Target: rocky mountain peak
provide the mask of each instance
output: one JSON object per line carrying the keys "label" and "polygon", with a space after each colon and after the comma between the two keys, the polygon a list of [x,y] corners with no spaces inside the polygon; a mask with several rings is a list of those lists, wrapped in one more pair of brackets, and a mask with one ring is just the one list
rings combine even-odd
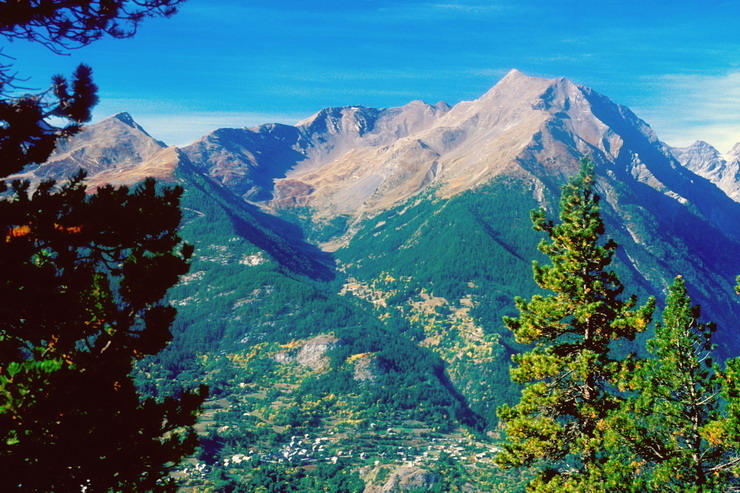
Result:
{"label": "rocky mountain peak", "polygon": [[512,70],[503,78],[479,98],[473,101],[459,103],[456,107],[468,108],[472,106],[482,108],[487,107],[490,109],[490,105],[501,105],[508,101],[509,104],[518,104],[531,103],[540,95],[552,84],[558,79],[550,79],[528,76],[515,69]]}
{"label": "rocky mountain peak", "polygon": [[681,148],[670,148],[671,152],[680,163],[689,170],[713,183],[735,201],[740,203],[740,143],[735,145],[727,155],[723,156],[715,147],[704,141],[699,140],[690,146]]}
{"label": "rocky mountain peak", "polygon": [[729,162],[736,161],[740,160],[740,142],[738,142],[728,151],[727,155],[727,159]]}
{"label": "rocky mountain peak", "polygon": [[583,116],[592,116],[591,103],[586,96],[583,89],[565,78],[555,78],[551,79],[527,76],[515,68],[493,87],[477,100],[459,103],[447,115],[445,125],[469,127],[474,133],[479,133],[483,129],[494,129],[498,132],[507,131],[516,127],[528,128],[524,133],[544,125],[553,118],[565,118],[577,122]]}
{"label": "rocky mountain peak", "polygon": [[[397,107],[376,109],[357,105],[325,108],[294,126],[273,124],[237,129],[220,129],[183,148],[183,152],[195,166],[232,192],[271,211],[294,207],[309,208],[316,220],[329,220],[340,215],[356,219],[372,215],[433,186],[436,194],[447,198],[484,184],[499,175],[521,175],[555,191],[565,178],[576,171],[580,157],[588,154],[598,163],[680,201],[703,201],[700,196],[715,192],[700,190],[691,182],[693,175],[680,166],[646,123],[629,110],[593,90],[562,78],[530,77],[514,69],[477,100],[461,102],[452,107],[443,102],[432,105],[419,100]],[[121,113],[88,128],[65,147],[61,147],[51,160],[83,167],[93,174],[109,169],[132,169],[166,148],[148,135],[127,113]],[[698,143],[684,155],[705,154],[703,163],[717,151],[705,143]]]}
{"label": "rocky mountain peak", "polygon": [[556,111],[566,109],[571,105],[570,99],[582,98],[580,88],[569,80],[565,78],[546,78],[529,76],[517,70],[513,69],[481,97],[473,102],[474,105],[485,105],[485,102],[494,102],[500,105],[504,100],[508,100],[512,103],[527,104],[533,105],[538,109],[556,108]]}
{"label": "rocky mountain peak", "polygon": [[131,115],[127,112],[121,112],[117,114],[116,114],[109,118],[111,118],[116,119],[131,127],[136,128],[138,125],[134,120]]}
{"label": "rocky mountain peak", "polygon": [[440,101],[433,105],[435,109],[444,112],[448,111],[452,108],[451,107],[447,102],[443,101]]}
{"label": "rocky mountain peak", "polygon": [[724,167],[726,163],[720,152],[715,147],[704,141],[698,140],[689,146],[681,148],[672,148],[671,152],[682,164],[695,173],[702,175]]}
{"label": "rocky mountain peak", "polygon": [[701,140],[697,140],[690,146],[688,147],[692,148],[704,150],[710,150],[713,152],[719,152],[713,146],[705,141]]}
{"label": "rocky mountain peak", "polygon": [[[100,123],[95,124],[96,128],[109,128],[106,126],[120,127],[120,132],[130,132],[134,135],[142,134],[146,137],[156,142],[162,147],[166,147],[166,144],[153,138],[140,124],[136,122],[130,113],[126,112],[120,112],[99,122]],[[124,127],[128,127],[132,130],[128,130]]]}
{"label": "rocky mountain peak", "polygon": [[[322,110],[308,118],[297,123],[296,127],[315,141],[317,135],[323,138],[332,135],[350,143],[359,139],[368,139],[371,146],[386,141],[388,137],[395,138],[400,138],[427,127],[437,118],[449,111],[450,106],[443,102],[432,105],[420,100],[415,100],[402,106],[382,109],[371,108],[360,106],[330,107]],[[358,145],[363,145],[358,142],[353,142]]]}
{"label": "rocky mountain peak", "polygon": [[179,151],[166,145],[150,136],[132,117],[129,113],[122,112],[92,125],[87,126],[78,134],[66,141],[60,141],[47,162],[41,165],[30,168],[15,177],[30,180],[33,184],[48,179],[62,181],[68,178],[79,169],[85,170],[88,176],[87,183],[91,189],[103,184],[129,185],[137,182],[148,176],[152,176],[166,180],[173,180],[173,172],[180,158]]}
{"label": "rocky mountain peak", "polygon": [[332,134],[336,135],[346,133],[355,133],[360,136],[372,130],[380,110],[358,106],[346,106],[344,107],[331,107],[323,109],[310,117],[297,123],[296,126],[300,128],[304,128],[307,132],[315,134]]}
{"label": "rocky mountain peak", "polygon": [[531,81],[531,79],[537,79],[539,78],[527,75],[515,68],[513,68],[495,85],[519,84],[523,81]]}

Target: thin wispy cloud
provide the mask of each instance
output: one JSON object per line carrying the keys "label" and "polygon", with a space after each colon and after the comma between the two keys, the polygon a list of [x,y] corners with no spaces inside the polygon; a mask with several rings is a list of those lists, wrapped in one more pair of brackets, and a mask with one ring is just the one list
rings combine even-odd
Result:
{"label": "thin wispy cloud", "polygon": [[[182,147],[219,128],[247,128],[267,123],[281,123],[291,125],[309,115],[248,112],[155,112],[151,113],[130,111],[132,116],[151,136],[168,144]],[[98,121],[115,113],[97,115],[97,111],[94,121]]]}
{"label": "thin wispy cloud", "polygon": [[507,15],[522,12],[529,8],[523,4],[483,2],[468,1],[470,2],[411,2],[388,5],[378,9],[378,13],[382,13],[383,17],[375,19],[380,22],[395,22],[401,20],[432,21],[444,20],[449,21],[466,18],[478,20],[488,17]]}
{"label": "thin wispy cloud", "polygon": [[716,76],[676,74],[659,77],[653,81],[656,86],[656,96],[651,107],[639,108],[640,116],[649,121],[660,137],[671,145],[682,146],[689,145],[697,140],[707,141],[722,152],[728,151],[735,143],[740,142],[740,71],[735,71]]}
{"label": "thin wispy cloud", "polygon": [[450,12],[458,12],[466,14],[474,14],[498,12],[506,11],[510,11],[514,8],[510,5],[495,5],[475,3],[439,3],[431,5],[432,8],[439,9]]}
{"label": "thin wispy cloud", "polygon": [[217,113],[201,112],[199,113],[151,115],[144,115],[139,120],[142,126],[155,137],[171,145],[184,146],[209,133],[220,128],[247,128],[268,123],[279,123],[292,125],[308,115],[256,113]]}

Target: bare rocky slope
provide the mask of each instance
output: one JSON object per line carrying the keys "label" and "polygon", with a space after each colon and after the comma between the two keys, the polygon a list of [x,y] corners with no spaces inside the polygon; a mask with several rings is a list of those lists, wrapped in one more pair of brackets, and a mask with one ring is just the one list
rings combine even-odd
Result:
{"label": "bare rocky slope", "polygon": [[64,180],[80,169],[85,171],[88,176],[87,182],[91,190],[105,184],[120,185],[130,185],[138,182],[149,176],[166,181],[175,181],[174,173],[181,160],[182,152],[174,146],[170,147],[152,137],[127,113],[120,113],[88,127],[71,139],[60,143],[46,163],[28,169],[12,178],[29,179],[33,184],[43,180]]}
{"label": "bare rocky slope", "polygon": [[[626,183],[631,190],[645,186],[681,204],[691,204],[697,213],[733,238],[740,239],[740,214],[736,202],[739,192],[740,143],[724,159],[714,148],[701,141],[687,149],[671,148],[660,141],[651,128],[628,109],[589,89],[564,79],[534,78],[513,70],[478,100],[461,102],[452,107],[443,102],[432,105],[417,100],[399,108],[379,109],[354,106],[325,109],[295,125],[268,124],[250,128],[216,130],[180,150],[155,140],[125,112],[92,125],[69,142],[61,144],[47,163],[17,176],[34,180],[61,179],[80,167],[88,173],[91,189],[104,183],[132,184],[147,176],[173,181],[176,168],[187,161],[230,191],[272,213],[294,209],[304,210],[313,222],[345,215],[355,220],[365,219],[431,188],[438,196],[449,197],[475,188],[498,176],[514,175],[529,178],[540,192],[546,188],[555,189],[576,170],[580,157],[587,154],[598,163],[605,197],[618,207],[617,183]],[[701,175],[719,186],[724,194],[695,175]]]}
{"label": "bare rocky slope", "polygon": [[496,176],[515,175],[529,177],[539,188],[556,188],[576,170],[580,156],[590,155],[598,164],[607,198],[616,200],[619,194],[613,191],[615,182],[632,181],[631,189],[644,186],[682,204],[691,203],[699,213],[733,238],[740,238],[740,213],[731,200],[682,166],[646,123],[624,107],[586,87],[578,86],[565,79],[531,78],[514,69],[478,100],[459,103],[451,108],[442,102],[433,106],[417,101],[402,107],[380,110],[371,108],[351,107],[325,109],[293,127],[273,124],[247,129],[220,129],[182,149],[192,162],[229,189],[269,211],[305,208],[315,222],[342,215],[361,220],[431,187],[444,198],[478,187]]}
{"label": "bare rocky slope", "polygon": [[696,284],[703,300],[710,300],[710,313],[732,320],[732,279],[740,270],[740,258],[732,253],[740,250],[740,204],[725,193],[733,193],[728,184],[737,176],[739,145],[725,159],[704,143],[685,150],[670,149],[635,113],[588,88],[561,78],[552,79],[529,77],[514,69],[479,99],[450,106],[442,102],[432,105],[417,100],[397,108],[378,109],[353,106],[325,109],[294,125],[268,124],[250,128],[216,130],[182,149],[169,147],[153,138],[125,112],[91,126],[58,149],[48,163],[26,171],[22,176],[35,180],[66,177],[79,166],[88,172],[91,189],[103,183],[132,184],[149,175],[170,181],[182,179],[177,170],[187,169],[218,185],[222,191],[256,211],[249,214],[290,231],[289,220],[304,231],[293,230],[296,238],[303,234],[329,252],[348,247],[354,234],[371,218],[416,199],[444,200],[474,191],[499,178],[514,178],[522,184],[522,198],[533,199],[554,212],[559,188],[577,169],[580,158],[587,154],[597,163],[598,187],[606,205],[604,212],[614,233],[622,239],[625,263],[659,294],[673,275],[689,268],[696,272],[687,279]]}
{"label": "bare rocky slope", "polygon": [[697,141],[690,146],[681,148],[671,148],[671,152],[681,164],[696,174],[712,182],[736,202],[740,202],[740,143],[738,143],[724,156],[714,147],[703,141]]}

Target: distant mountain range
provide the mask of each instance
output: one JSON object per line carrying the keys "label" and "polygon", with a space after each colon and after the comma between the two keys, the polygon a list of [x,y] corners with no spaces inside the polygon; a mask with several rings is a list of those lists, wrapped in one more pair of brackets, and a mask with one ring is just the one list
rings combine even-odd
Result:
{"label": "distant mountain range", "polygon": [[[533,78],[513,70],[481,98],[453,105],[415,101],[397,108],[379,109],[354,106],[327,108],[293,126],[272,123],[250,128],[217,130],[182,148],[168,147],[151,136],[125,112],[91,126],[58,148],[48,162],[19,175],[32,180],[63,179],[79,167],[88,171],[91,190],[104,183],[133,184],[149,175],[186,187],[184,236],[197,247],[192,271],[170,295],[181,311],[172,348],[157,364],[176,372],[165,378],[178,378],[186,368],[212,377],[219,373],[185,360],[204,354],[253,354],[261,347],[267,364],[298,360],[287,353],[270,353],[264,345],[273,342],[322,353],[311,357],[317,362],[326,351],[328,368],[310,367],[314,380],[296,380],[299,389],[315,389],[351,368],[356,395],[367,395],[375,382],[403,372],[383,350],[392,339],[438,358],[429,370],[458,422],[490,431],[495,425],[495,407],[516,393],[508,378],[508,360],[517,347],[500,322],[502,315],[513,313],[513,298],[538,292],[531,278],[531,259],[540,259],[528,211],[542,205],[555,217],[560,186],[577,171],[580,158],[587,154],[595,163],[607,232],[620,246],[615,267],[629,292],[663,298],[668,283],[679,273],[685,277],[693,298],[703,306],[706,317],[719,323],[718,339],[724,356],[740,354],[740,305],[733,291],[734,277],[740,273],[740,142],[725,156],[703,141],[686,148],[670,148],[632,111],[587,88],[563,79]],[[430,416],[402,408],[422,421]],[[367,341],[355,334],[363,326]],[[308,343],[318,337],[327,344]]]}
{"label": "distant mountain range", "polygon": [[719,151],[704,141],[697,141],[692,146],[681,148],[670,148],[671,152],[680,163],[693,172],[709,180],[716,185],[735,201],[740,203],[740,143],[736,144],[726,155],[722,155]]}
{"label": "distant mountain range", "polygon": [[[172,181],[179,166],[191,166],[228,191],[269,214],[284,217],[297,216],[309,239],[332,251],[345,246],[368,219],[423,193],[433,192],[434,197],[446,199],[477,188],[501,177],[515,177],[531,189],[526,193],[555,211],[544,192],[557,195],[559,186],[576,170],[580,156],[589,155],[597,164],[601,190],[610,211],[633,245],[649,249],[651,242],[670,236],[672,242],[681,243],[691,262],[728,267],[737,264],[737,259],[718,260],[693,249],[694,242],[706,243],[706,237],[692,239],[693,232],[682,229],[691,222],[711,231],[719,244],[740,241],[740,142],[725,157],[704,141],[687,148],[671,148],[659,140],[651,128],[628,109],[586,87],[576,85],[565,79],[533,78],[514,69],[481,98],[451,107],[442,101],[433,106],[417,100],[398,108],[381,109],[358,107],[327,108],[293,126],[269,124],[251,128],[217,130],[181,149],[169,147],[153,138],[125,112],[91,126],[56,151],[48,163],[24,174],[31,179],[62,178],[79,166],[88,171],[91,188],[103,183],[133,183],[148,175]],[[633,264],[651,283],[664,284],[667,276]],[[331,223],[334,233],[322,231]]]}

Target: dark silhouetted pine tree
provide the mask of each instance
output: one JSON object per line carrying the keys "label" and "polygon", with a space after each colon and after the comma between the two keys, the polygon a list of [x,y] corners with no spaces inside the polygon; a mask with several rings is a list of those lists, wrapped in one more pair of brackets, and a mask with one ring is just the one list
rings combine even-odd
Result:
{"label": "dark silhouetted pine tree", "polygon": [[[158,188],[151,179],[134,189],[105,187],[87,195],[82,173],[60,188],[48,181],[32,191],[27,183],[0,184],[0,299],[0,491],[145,491],[174,488],[167,480],[169,468],[195,449],[196,437],[192,429],[205,389],[155,401],[140,399],[131,377],[132,366],[142,357],[159,352],[168,342],[175,309],[161,302],[166,292],[188,269],[192,248],[178,237],[180,187]],[[70,81],[55,75],[51,90],[35,94],[23,94],[10,62],[0,65],[0,179],[21,170],[26,165],[45,162],[58,139],[74,135],[89,118],[97,97],[90,67],[81,64]],[[90,43],[106,34],[121,38],[133,35],[140,20],[153,15],[169,15],[182,0],[42,1],[26,0],[0,3],[0,36],[39,42],[58,52]]]}

